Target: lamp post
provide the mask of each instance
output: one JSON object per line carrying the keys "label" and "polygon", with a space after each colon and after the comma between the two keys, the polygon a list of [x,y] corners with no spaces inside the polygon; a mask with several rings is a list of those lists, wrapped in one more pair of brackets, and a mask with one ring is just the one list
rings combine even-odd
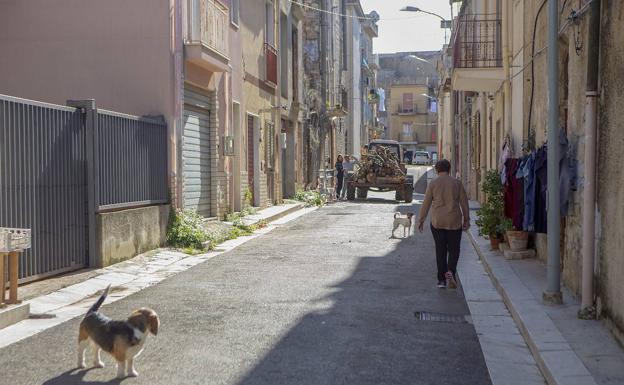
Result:
{"label": "lamp post", "polygon": [[401,7],[400,11],[413,12],[418,12],[434,16],[440,18],[442,22],[440,26],[444,29],[445,35],[445,46],[447,43],[447,32],[449,21],[447,20],[443,17],[438,14],[421,9],[417,7],[411,6],[407,6],[402,8]]}

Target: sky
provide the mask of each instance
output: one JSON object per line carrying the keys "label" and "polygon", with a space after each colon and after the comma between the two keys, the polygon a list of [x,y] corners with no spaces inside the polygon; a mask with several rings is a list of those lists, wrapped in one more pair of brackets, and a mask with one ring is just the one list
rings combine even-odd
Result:
{"label": "sky", "polygon": [[[372,42],[375,53],[390,53],[394,52],[440,50],[444,42],[444,30],[440,28],[440,19],[434,16],[418,13],[398,11],[405,6],[415,6],[427,11],[436,13],[445,18],[450,19],[451,11],[448,0],[360,0],[366,14],[374,10],[380,15],[379,28],[379,37]],[[447,35],[450,39],[450,30],[447,30]]]}

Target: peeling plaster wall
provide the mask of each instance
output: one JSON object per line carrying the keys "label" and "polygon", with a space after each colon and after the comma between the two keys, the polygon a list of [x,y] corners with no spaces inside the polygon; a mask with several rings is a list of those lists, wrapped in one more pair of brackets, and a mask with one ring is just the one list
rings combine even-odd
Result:
{"label": "peeling plaster wall", "polygon": [[602,9],[600,73],[601,79],[601,102],[599,107],[597,181],[598,205],[601,234],[599,240],[599,251],[597,255],[599,263],[599,295],[601,307],[600,311],[601,315],[608,318],[620,331],[624,331],[624,298],[622,294],[624,270],[624,190],[624,171],[622,159],[622,150],[624,146],[624,124],[622,120],[622,106],[624,106],[624,81],[622,74],[624,59],[624,3],[618,0],[602,0]]}

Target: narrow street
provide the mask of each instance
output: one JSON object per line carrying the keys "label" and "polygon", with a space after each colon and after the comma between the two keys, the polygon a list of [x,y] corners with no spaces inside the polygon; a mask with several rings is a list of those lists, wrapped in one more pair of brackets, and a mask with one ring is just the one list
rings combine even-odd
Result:
{"label": "narrow street", "polygon": [[[280,227],[229,252],[129,297],[104,307],[103,312],[111,317],[124,318],[134,309],[143,306],[154,307],[162,320],[158,336],[150,339],[144,352],[137,361],[138,378],[122,380],[124,384],[376,384],[489,384],[488,374],[474,327],[469,323],[446,323],[415,320],[414,311],[422,311],[467,316],[468,310],[461,290],[440,290],[435,287],[435,267],[431,235],[427,232],[402,239],[389,239],[394,210],[418,212],[418,205],[397,205],[389,192],[367,202],[340,203],[322,208]],[[114,365],[110,357],[105,357],[106,369],[75,370],[78,318],[0,350],[0,366],[4,368],[2,384],[33,384],[116,383]],[[425,168],[413,168],[419,177]]]}

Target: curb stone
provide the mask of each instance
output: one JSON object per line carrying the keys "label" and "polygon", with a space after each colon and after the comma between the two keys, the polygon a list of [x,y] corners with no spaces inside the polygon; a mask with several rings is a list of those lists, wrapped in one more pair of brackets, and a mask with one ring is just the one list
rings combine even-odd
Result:
{"label": "curb stone", "polygon": [[[96,294],[111,283],[115,289],[106,300],[105,304],[112,303],[160,282],[172,276],[229,251],[251,240],[266,234],[279,226],[315,210],[316,208],[307,209],[298,205],[283,211],[289,211],[282,215],[274,215],[270,217],[272,224],[256,231],[251,235],[223,242],[219,250],[193,256],[182,253],[175,250],[165,249],[153,256],[142,265],[125,268],[115,265],[100,269],[102,273],[83,281],[26,301],[31,307],[31,312],[38,313],[39,317],[29,318],[0,330],[0,349],[27,338],[84,314],[91,305]],[[267,220],[259,215],[261,220]]]}
{"label": "curb stone", "polygon": [[[467,231],[469,238],[493,284],[502,297],[505,304],[509,310],[539,368],[549,385],[596,385],[595,380],[582,362],[545,312],[539,308],[537,302],[525,286],[510,268],[508,277],[511,281],[515,277],[515,282],[505,282],[517,292],[515,293],[504,285],[494,272],[493,266],[481,249],[472,228]],[[517,298],[513,299],[513,296],[520,296],[525,299],[521,303]]]}

